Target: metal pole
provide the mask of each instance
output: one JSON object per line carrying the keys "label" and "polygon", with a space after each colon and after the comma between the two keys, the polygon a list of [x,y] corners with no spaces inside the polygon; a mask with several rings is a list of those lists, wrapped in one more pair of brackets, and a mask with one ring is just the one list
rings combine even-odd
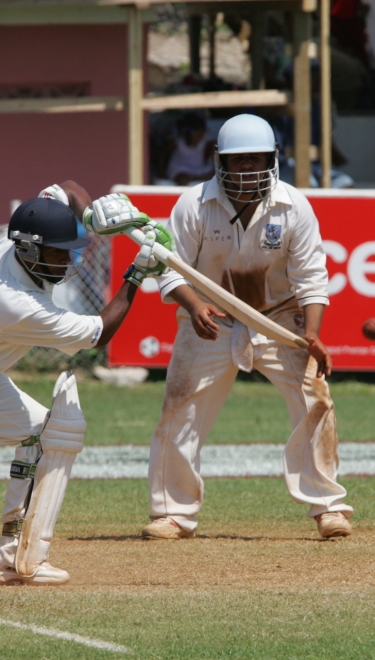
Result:
{"label": "metal pole", "polygon": [[202,20],[201,15],[190,15],[188,21],[189,40],[190,62],[190,72],[193,74],[200,74],[200,46],[201,24]]}
{"label": "metal pole", "polygon": [[294,145],[295,167],[295,183],[296,187],[305,188],[309,188],[310,166],[311,117],[311,83],[310,66],[308,53],[310,36],[310,14],[302,11],[296,11],[294,14],[294,110]]}
{"label": "metal pole", "polygon": [[259,5],[262,3],[257,3],[257,9],[256,13],[251,14],[250,20],[251,26],[250,53],[251,61],[251,89],[257,90],[262,88],[264,81],[264,48],[263,39],[266,33],[266,14]]}
{"label": "metal pole", "polygon": [[212,78],[215,74],[215,40],[216,24],[215,26],[216,18],[216,14],[212,14],[210,13],[208,17],[209,21],[209,77]]}
{"label": "metal pole", "polygon": [[142,43],[143,39],[141,12],[136,6],[129,6],[129,13],[128,31],[129,77],[129,183],[132,185],[143,185],[143,163],[144,145],[143,112],[141,106],[141,101],[143,97]]}
{"label": "metal pole", "polygon": [[331,188],[331,160],[332,156],[331,145],[332,122],[331,115],[331,72],[329,39],[330,35],[330,0],[321,0],[320,15],[320,51],[321,73],[321,146],[322,182],[322,188]]}

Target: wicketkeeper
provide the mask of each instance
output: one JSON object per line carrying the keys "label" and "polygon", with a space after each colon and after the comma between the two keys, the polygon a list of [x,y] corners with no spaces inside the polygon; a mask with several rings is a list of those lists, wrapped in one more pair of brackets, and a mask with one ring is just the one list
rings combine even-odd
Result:
{"label": "wicketkeeper", "polygon": [[[51,409],[47,409],[18,388],[5,373],[34,346],[57,348],[71,356],[83,349],[105,346],[121,325],[131,307],[137,288],[145,277],[158,275],[166,268],[152,255],[155,240],[170,249],[172,245],[172,238],[168,231],[137,210],[124,195],[107,195],[93,202],[85,190],[72,181],[44,189],[37,198],[26,201],[14,212],[9,222],[8,238],[0,242],[0,445],[16,445],[15,458],[10,467],[10,480],[6,494],[2,520],[3,526],[0,541],[0,584],[21,583],[36,585],[61,584],[69,580],[69,573],[51,565],[48,561],[50,543],[76,455],[82,450],[86,423],[80,405],[75,376],[65,371],[59,377],[54,388]],[[86,230],[107,233],[119,222],[141,228],[146,237],[145,243],[124,276],[124,283],[114,298],[98,316],[84,316],[57,308],[52,301],[52,289],[74,276],[83,264],[82,258],[72,260],[70,253],[90,243],[87,239],[77,237],[77,217],[81,219],[84,213]]]}
{"label": "wicketkeeper", "polygon": [[300,191],[278,179],[278,148],[271,126],[259,117],[245,113],[229,119],[220,129],[215,157],[215,177],[184,192],[173,209],[168,225],[175,239],[175,251],[180,260],[284,328],[300,336],[307,344],[307,348],[294,348],[251,329],[227,315],[180,274],[172,270],[158,280],[164,302],[178,302],[178,331],[167,376],[165,397],[160,420],[152,437],[149,474],[151,521],[141,532],[145,539],[178,539],[195,537],[205,486],[200,475],[200,451],[230,391],[239,369],[248,372],[255,368],[277,387],[286,402],[293,430],[284,451],[284,472],[289,493],[296,502],[310,505],[308,515],[316,520],[321,537],[346,536],[351,533],[352,507],[345,502],[346,491],[337,480],[338,444],[334,406],[325,377],[331,374],[332,360],[319,335],[323,313],[328,302],[326,261],[317,220],[308,201]]}

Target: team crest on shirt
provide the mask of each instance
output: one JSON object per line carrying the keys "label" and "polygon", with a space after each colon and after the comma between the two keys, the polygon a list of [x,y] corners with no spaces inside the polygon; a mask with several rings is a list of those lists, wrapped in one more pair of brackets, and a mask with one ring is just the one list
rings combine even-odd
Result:
{"label": "team crest on shirt", "polygon": [[267,249],[279,249],[282,243],[281,238],[281,225],[267,224],[264,236],[261,242],[261,247]]}

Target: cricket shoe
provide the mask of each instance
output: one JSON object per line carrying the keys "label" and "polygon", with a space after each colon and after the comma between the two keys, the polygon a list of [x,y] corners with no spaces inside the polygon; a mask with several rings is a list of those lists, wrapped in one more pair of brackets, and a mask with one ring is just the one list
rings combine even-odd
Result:
{"label": "cricket shoe", "polygon": [[142,537],[145,539],[160,539],[169,540],[167,539],[175,540],[185,538],[194,538],[196,535],[196,530],[186,530],[177,524],[173,519],[168,516],[164,516],[154,520],[142,530]]}
{"label": "cricket shoe", "polygon": [[66,571],[52,566],[47,562],[45,561],[38,566],[35,574],[31,577],[23,576],[17,573],[15,569],[9,566],[0,565],[0,585],[22,584],[35,586],[50,585],[56,585],[63,584],[69,581],[70,577]]}
{"label": "cricket shoe", "polygon": [[352,527],[349,521],[342,512],[326,512],[314,517],[318,525],[318,531],[323,538],[346,536],[350,535],[352,531]]}

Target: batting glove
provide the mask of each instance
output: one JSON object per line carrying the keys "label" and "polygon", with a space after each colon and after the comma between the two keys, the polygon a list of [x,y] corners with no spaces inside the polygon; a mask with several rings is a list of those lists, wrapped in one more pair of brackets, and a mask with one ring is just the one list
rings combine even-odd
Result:
{"label": "batting glove", "polygon": [[69,200],[67,194],[58,184],[54,184],[46,188],[41,191],[38,196],[40,198],[49,198],[54,199],[60,201],[69,206]]}
{"label": "batting glove", "polygon": [[168,272],[169,268],[164,264],[158,260],[153,251],[154,243],[156,242],[163,246],[168,250],[172,251],[174,246],[174,240],[172,235],[162,224],[151,221],[141,229],[145,235],[145,240],[140,251],[137,255],[135,260],[127,270],[123,276],[125,280],[133,283],[137,286],[141,285],[145,277],[156,277]]}
{"label": "batting glove", "polygon": [[104,235],[117,235],[123,233],[129,226],[140,227],[146,224],[150,219],[146,214],[142,213],[132,204],[130,200],[125,194],[117,193],[113,193],[99,198],[86,208],[83,213],[82,224],[88,232]]}

